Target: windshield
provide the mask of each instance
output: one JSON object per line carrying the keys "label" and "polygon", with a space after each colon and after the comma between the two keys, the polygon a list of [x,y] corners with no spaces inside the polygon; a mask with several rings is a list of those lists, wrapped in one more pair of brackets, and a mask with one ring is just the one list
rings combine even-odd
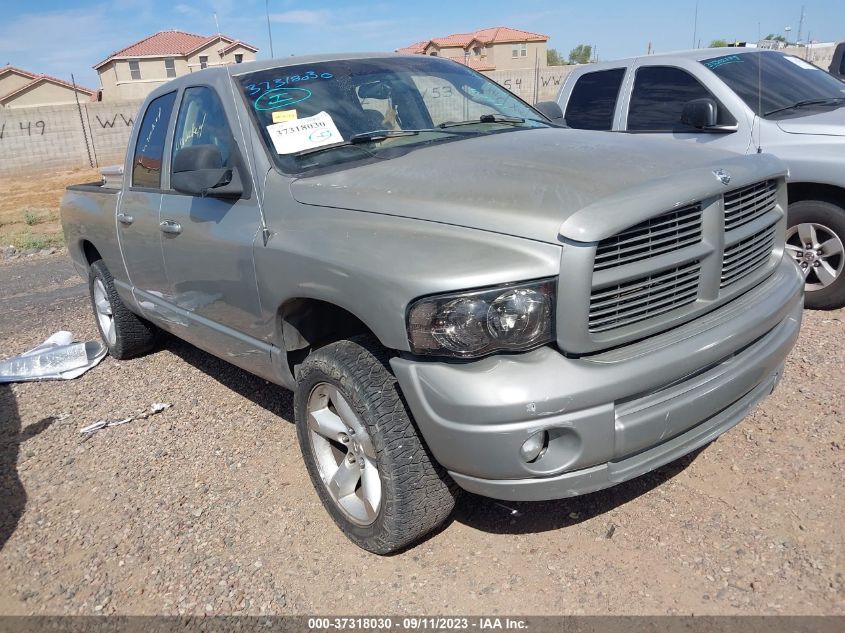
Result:
{"label": "windshield", "polygon": [[296,173],[358,160],[391,158],[425,145],[479,135],[550,126],[541,114],[494,82],[458,63],[438,58],[420,56],[333,61],[264,70],[236,77],[264,143],[280,169],[287,173]]}
{"label": "windshield", "polygon": [[[800,103],[845,98],[845,84],[821,69],[799,58],[772,51],[725,55],[700,61],[730,87],[757,115],[766,116],[768,112],[773,116],[793,116],[811,113],[812,109],[785,109]],[[826,104],[818,104],[821,108]]]}

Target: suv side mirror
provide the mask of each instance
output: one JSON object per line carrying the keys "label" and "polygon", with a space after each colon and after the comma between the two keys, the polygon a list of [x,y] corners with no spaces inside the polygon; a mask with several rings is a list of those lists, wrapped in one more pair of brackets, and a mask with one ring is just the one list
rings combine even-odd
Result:
{"label": "suv side mirror", "polygon": [[694,128],[703,130],[717,126],[717,103],[712,99],[704,98],[687,101],[683,106],[681,117],[681,123]]}
{"label": "suv side mirror", "polygon": [[244,191],[236,169],[229,167],[224,167],[222,155],[219,148],[212,144],[204,144],[185,147],[175,153],[173,160],[171,179],[171,186],[177,191],[195,196],[232,197],[240,197]]}
{"label": "suv side mirror", "polygon": [[563,123],[564,115],[560,105],[554,101],[543,101],[534,104],[534,108],[537,110],[547,118],[556,123]]}

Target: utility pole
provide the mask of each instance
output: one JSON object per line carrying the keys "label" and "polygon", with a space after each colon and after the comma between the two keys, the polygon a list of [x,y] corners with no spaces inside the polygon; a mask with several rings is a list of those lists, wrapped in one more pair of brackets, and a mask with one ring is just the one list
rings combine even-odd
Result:
{"label": "utility pole", "polygon": [[267,23],[268,33],[270,48],[270,52],[271,58],[274,58],[273,44],[272,37],[271,24],[269,12],[269,0],[265,0],[265,8]]}
{"label": "utility pole", "polygon": [[801,13],[797,35],[797,43],[802,43],[802,37],[803,27],[805,16],[805,5],[802,4]]}

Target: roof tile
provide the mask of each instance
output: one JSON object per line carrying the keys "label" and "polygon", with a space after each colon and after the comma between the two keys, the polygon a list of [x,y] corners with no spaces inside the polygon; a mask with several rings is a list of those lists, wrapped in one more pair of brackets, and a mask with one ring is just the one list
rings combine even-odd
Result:
{"label": "roof tile", "polygon": [[195,34],[182,31],[172,30],[158,32],[113,53],[93,67],[98,68],[115,57],[150,56],[162,56],[167,55],[184,56],[214,41],[219,38],[223,40],[230,46],[236,42],[250,49],[259,50],[253,46],[222,34],[208,36]]}

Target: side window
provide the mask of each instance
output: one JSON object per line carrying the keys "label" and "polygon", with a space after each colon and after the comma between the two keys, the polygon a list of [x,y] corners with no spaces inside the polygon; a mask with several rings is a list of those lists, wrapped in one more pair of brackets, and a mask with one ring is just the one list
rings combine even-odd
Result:
{"label": "side window", "polygon": [[624,67],[610,70],[593,72],[585,74],[577,80],[569,99],[564,117],[567,124],[570,128],[608,131],[612,129],[614,114],[621,86],[625,73]]}
{"label": "side window", "polygon": [[132,175],[132,187],[161,188],[161,167],[168,124],[175,100],[176,92],[171,92],[155,99],[150,103],[143,117],[136,144],[133,158]]}
{"label": "side window", "polygon": [[129,60],[130,76],[132,80],[140,80],[141,78],[140,64],[139,60]]}
{"label": "side window", "polygon": [[[637,70],[629,107],[627,129],[633,131],[669,132],[676,131],[688,131],[692,129],[681,124],[681,116],[684,104],[688,101],[703,98],[715,99],[711,93],[695,78],[686,71],[678,68],[659,66],[648,66]],[[725,125],[735,123],[724,107],[719,107],[718,124]]]}
{"label": "side window", "polygon": [[220,150],[224,165],[229,166],[233,143],[232,136],[221,101],[215,91],[205,86],[189,87],[184,91],[174,132],[173,155],[182,148],[197,145],[215,145]]}
{"label": "side window", "polygon": [[842,57],[839,70],[839,74],[845,76],[845,50],[843,51],[842,52]]}

